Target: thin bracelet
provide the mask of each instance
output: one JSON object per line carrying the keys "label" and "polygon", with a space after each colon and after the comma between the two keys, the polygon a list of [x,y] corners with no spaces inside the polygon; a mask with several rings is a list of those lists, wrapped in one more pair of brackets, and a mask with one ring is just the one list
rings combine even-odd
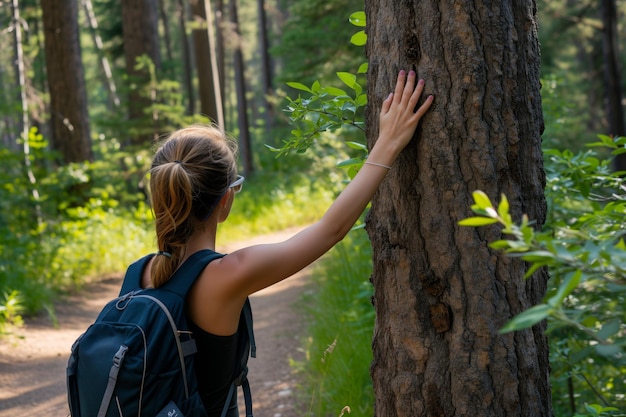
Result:
{"label": "thin bracelet", "polygon": [[364,163],[367,164],[381,167],[385,168],[389,170],[391,170],[391,167],[386,165],[374,162],[371,162],[366,160]]}

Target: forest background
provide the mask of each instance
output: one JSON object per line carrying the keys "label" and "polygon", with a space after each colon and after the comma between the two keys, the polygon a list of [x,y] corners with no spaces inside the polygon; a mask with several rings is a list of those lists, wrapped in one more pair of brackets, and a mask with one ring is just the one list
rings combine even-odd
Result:
{"label": "forest background", "polygon": [[[46,310],[54,320],[53,302],[60,296],[101,277],[124,270],[130,261],[155,248],[145,176],[155,144],[168,131],[191,123],[223,120],[226,131],[240,143],[241,168],[249,193],[239,194],[231,220],[220,236],[222,242],[311,222],[319,217],[364,156],[362,127],[364,50],[360,1],[276,0],[235,0],[211,2],[215,43],[210,47],[204,1],[160,0],[130,2],[93,0],[63,2],[0,0],[0,166],[0,332],[9,334],[25,315]],[[624,245],[614,243],[623,234],[624,186],[615,180],[612,150],[622,149],[624,79],[608,70],[625,66],[624,1],[538,1],[542,58],[545,163],[548,176],[549,234],[528,242],[526,249],[544,250],[543,255],[528,260],[552,266],[557,278],[564,263],[575,269],[552,281],[552,300],[557,294],[558,306],[550,305],[534,317],[550,319],[553,398],[556,416],[624,414],[626,406]],[[346,403],[361,415],[371,415],[372,393],[368,373],[373,315],[370,299],[371,249],[363,230],[355,230],[320,267],[320,290],[306,304],[313,305],[310,336],[302,343],[311,361],[293,365],[306,375],[303,395],[304,413],[336,416]],[[573,241],[563,230],[575,231],[578,241],[612,243],[603,250],[579,244],[564,257],[544,255],[559,252],[558,242]],[[347,87],[354,100],[342,100],[337,114],[329,104]],[[212,80],[218,72],[223,114],[216,107]],[[610,24],[615,26],[614,46],[606,45]],[[50,29],[61,22],[65,28],[54,36]],[[77,43],[69,56],[63,55],[68,43]],[[614,267],[609,270],[596,259],[603,258]],[[589,149],[585,146],[599,140],[602,146]]]}

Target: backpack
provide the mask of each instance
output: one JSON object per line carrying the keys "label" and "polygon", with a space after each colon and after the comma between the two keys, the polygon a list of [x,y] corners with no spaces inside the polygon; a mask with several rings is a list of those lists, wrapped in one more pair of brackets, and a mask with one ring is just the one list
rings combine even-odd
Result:
{"label": "backpack", "polygon": [[[193,360],[197,349],[188,325],[184,307],[186,295],[197,278],[210,261],[225,256],[209,250],[202,250],[189,257],[166,284],[158,288],[140,289],[141,275],[148,262],[154,255],[149,255],[133,263],[127,270],[119,297],[110,301],[102,310],[93,324],[74,342],[68,362],[66,379],[70,414],[75,417],[203,417],[207,415],[198,392]],[[247,361],[249,356],[256,357],[250,304],[247,299],[242,312],[245,321],[247,338],[236,373],[238,377],[231,383],[227,399],[222,412],[222,417],[226,414],[237,385],[243,386],[247,416],[252,416],[251,394],[247,377]]]}

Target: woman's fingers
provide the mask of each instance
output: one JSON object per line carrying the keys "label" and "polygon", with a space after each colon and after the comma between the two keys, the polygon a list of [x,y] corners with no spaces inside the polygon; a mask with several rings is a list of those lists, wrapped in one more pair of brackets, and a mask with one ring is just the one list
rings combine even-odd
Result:
{"label": "woman's fingers", "polygon": [[407,78],[405,70],[401,70],[398,75],[394,93],[394,102],[398,102],[402,99],[403,93],[405,89],[406,79]]}
{"label": "woman's fingers", "polygon": [[416,91],[415,84],[416,75],[415,71],[410,70],[404,82],[403,91],[402,97],[400,103],[404,105],[404,106],[408,106]]}
{"label": "woman's fingers", "polygon": [[383,102],[381,110],[381,114],[385,114],[389,111],[393,100],[394,94],[395,93],[390,93],[389,95]]}
{"label": "woman's fingers", "polygon": [[414,129],[421,118],[427,111],[430,107],[433,101],[433,95],[429,96],[419,108],[417,106],[425,87],[425,83],[423,79],[417,80],[415,71],[400,71],[397,80],[394,92],[389,95],[383,102],[381,110],[381,124],[383,120],[387,131],[389,129],[395,130],[400,129]]}
{"label": "woman's fingers", "polygon": [[434,95],[429,95],[426,99],[424,103],[419,107],[416,113],[416,117],[417,116],[419,120],[427,111],[430,107],[434,99]]}

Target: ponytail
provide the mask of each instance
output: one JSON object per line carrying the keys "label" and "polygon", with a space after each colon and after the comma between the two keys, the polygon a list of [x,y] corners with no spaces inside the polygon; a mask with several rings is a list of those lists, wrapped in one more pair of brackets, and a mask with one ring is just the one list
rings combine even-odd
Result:
{"label": "ponytail", "polygon": [[152,196],[160,196],[152,201],[155,218],[155,226],[157,234],[157,243],[161,256],[157,256],[153,262],[151,279],[153,287],[158,287],[164,284],[175,271],[184,255],[185,245],[192,231],[192,227],[190,215],[193,204],[193,193],[191,184],[182,164],[175,161],[152,168],[151,185]]}

